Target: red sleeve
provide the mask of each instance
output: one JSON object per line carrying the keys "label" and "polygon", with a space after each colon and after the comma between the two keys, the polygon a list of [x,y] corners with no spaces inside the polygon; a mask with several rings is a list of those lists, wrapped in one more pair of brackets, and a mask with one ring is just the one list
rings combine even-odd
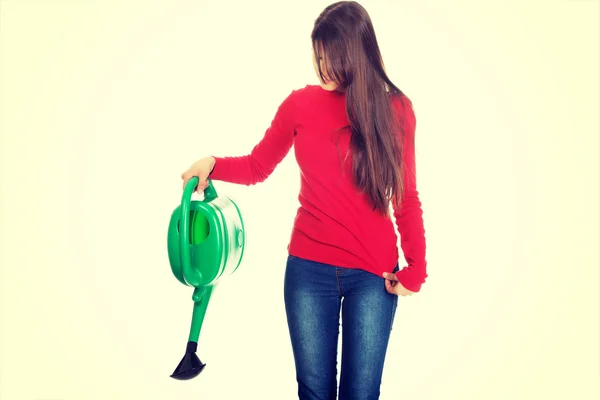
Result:
{"label": "red sleeve", "polygon": [[404,194],[399,208],[397,202],[393,202],[394,216],[400,236],[401,247],[408,265],[398,271],[396,275],[401,284],[407,289],[415,292],[419,291],[427,276],[426,269],[426,243],[422,209],[416,182],[415,140],[416,120],[411,101],[405,96],[399,111],[404,123],[405,132],[403,150],[404,174]]}
{"label": "red sleeve", "polygon": [[281,103],[269,127],[261,140],[248,155],[233,157],[213,157],[217,160],[210,176],[211,179],[246,185],[253,185],[266,180],[276,167],[285,157],[289,152],[293,143],[295,130],[295,121],[294,114],[295,108],[293,95],[297,91],[294,91]]}

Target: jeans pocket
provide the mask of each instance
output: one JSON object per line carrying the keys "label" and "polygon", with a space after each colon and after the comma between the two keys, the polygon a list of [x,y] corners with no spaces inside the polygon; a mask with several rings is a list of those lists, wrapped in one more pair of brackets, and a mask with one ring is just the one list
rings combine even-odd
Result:
{"label": "jeans pocket", "polygon": [[306,261],[306,260],[296,256],[289,254],[288,254],[287,258],[287,262],[294,262],[296,263]]}

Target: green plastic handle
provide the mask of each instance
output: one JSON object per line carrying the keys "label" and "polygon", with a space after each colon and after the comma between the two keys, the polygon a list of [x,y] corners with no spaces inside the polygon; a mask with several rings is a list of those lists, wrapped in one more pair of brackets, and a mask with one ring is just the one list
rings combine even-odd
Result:
{"label": "green plastic handle", "polygon": [[217,198],[217,193],[214,187],[211,179],[207,179],[208,186],[205,188],[204,193],[204,201],[207,202],[211,201]]}
{"label": "green plastic handle", "polygon": [[[199,182],[199,177],[194,177],[189,180],[184,189],[180,210],[180,256],[184,279],[192,286],[196,287],[201,286],[202,276],[200,272],[191,267],[191,260],[189,248],[189,236],[190,238],[189,226],[190,208],[191,198]],[[204,191],[204,201],[208,202],[217,198],[217,193],[210,179],[208,179],[208,186]]]}

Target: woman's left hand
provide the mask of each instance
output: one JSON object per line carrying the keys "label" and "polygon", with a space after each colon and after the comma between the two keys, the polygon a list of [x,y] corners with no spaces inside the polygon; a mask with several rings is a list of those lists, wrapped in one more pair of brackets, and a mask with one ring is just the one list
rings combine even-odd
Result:
{"label": "woman's left hand", "polygon": [[386,289],[390,294],[394,294],[400,296],[409,296],[414,294],[415,292],[409,290],[404,287],[398,280],[395,274],[391,273],[384,273],[383,276],[385,279],[385,285]]}

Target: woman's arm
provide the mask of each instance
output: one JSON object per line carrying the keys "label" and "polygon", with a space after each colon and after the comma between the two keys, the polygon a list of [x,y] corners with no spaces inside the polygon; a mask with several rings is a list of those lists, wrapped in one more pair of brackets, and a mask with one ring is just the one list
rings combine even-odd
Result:
{"label": "woman's arm", "polygon": [[408,265],[396,273],[397,278],[405,288],[414,292],[418,292],[427,277],[426,268],[426,243],[422,209],[416,182],[415,142],[416,120],[412,104],[408,98],[404,97],[401,115],[404,121],[405,135],[403,149],[404,175],[404,193],[400,205],[393,201],[394,216],[400,237],[401,247]]}
{"label": "woman's arm", "polygon": [[270,126],[266,131],[264,136],[248,155],[233,157],[214,157],[215,161],[214,167],[210,175],[211,179],[246,185],[253,185],[266,180],[289,152],[293,144],[296,124],[294,90],[280,105]]}

